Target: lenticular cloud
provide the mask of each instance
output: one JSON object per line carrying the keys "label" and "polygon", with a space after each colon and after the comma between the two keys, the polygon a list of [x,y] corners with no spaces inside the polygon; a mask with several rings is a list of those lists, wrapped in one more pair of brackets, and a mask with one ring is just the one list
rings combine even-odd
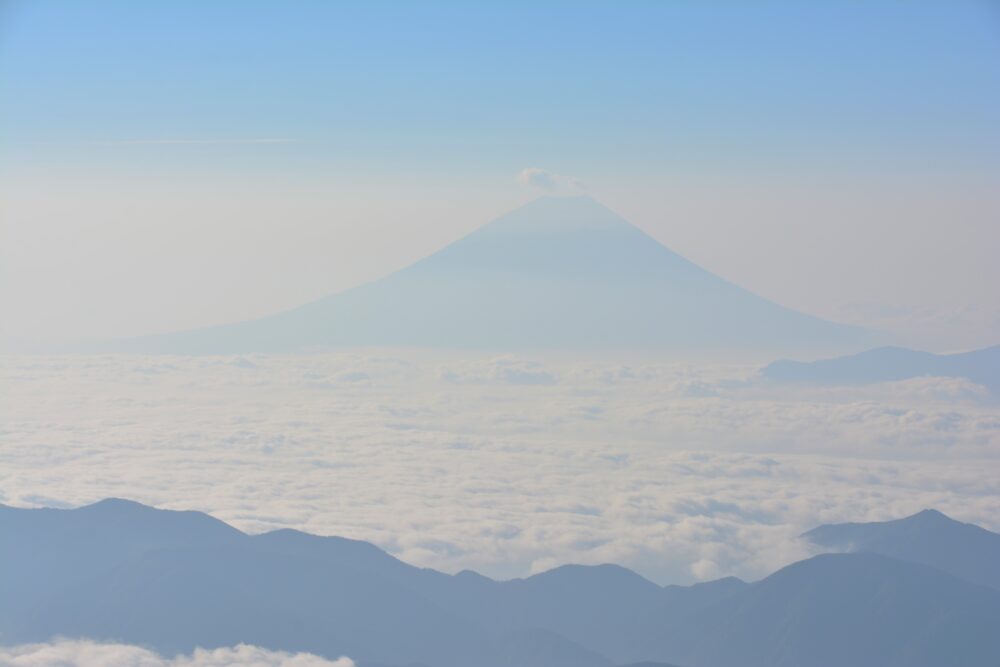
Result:
{"label": "lenticular cloud", "polygon": [[242,645],[213,649],[196,649],[192,654],[166,658],[146,649],[131,645],[69,640],[62,640],[51,643],[29,644],[6,648],[0,646],[0,667],[354,667],[354,662],[346,657],[330,660],[308,653],[289,653],[269,650],[254,646]]}

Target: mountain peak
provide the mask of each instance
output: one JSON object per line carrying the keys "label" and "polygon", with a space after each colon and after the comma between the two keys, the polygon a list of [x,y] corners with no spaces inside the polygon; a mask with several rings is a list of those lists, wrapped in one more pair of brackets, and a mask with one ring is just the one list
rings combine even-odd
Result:
{"label": "mountain peak", "polygon": [[527,232],[538,232],[546,230],[559,231],[586,231],[624,229],[639,231],[635,226],[592,197],[583,195],[565,197],[555,196],[543,196],[520,207],[483,226],[477,231],[498,229],[511,230],[516,229]]}
{"label": "mountain peak", "polygon": [[134,512],[146,511],[155,512],[155,508],[143,504],[132,500],[114,497],[109,497],[79,508],[80,511],[89,511],[105,513]]}
{"label": "mountain peak", "polygon": [[803,537],[817,546],[837,551],[871,552],[902,560],[908,560],[932,566],[969,581],[1000,589],[1000,535],[973,524],[957,521],[934,509],[927,509],[904,518],[882,522],[862,523],[827,524],[805,533]]}
{"label": "mountain peak", "polygon": [[676,352],[691,350],[724,350],[742,353],[767,349],[842,349],[870,339],[868,332],[827,322],[777,305],[732,284],[685,259],[589,196],[539,198],[481,227],[422,260],[374,282],[272,316],[248,322],[131,341],[128,350],[200,353],[287,351],[334,346],[418,346],[507,351],[522,349],[634,350],[649,349]]}
{"label": "mountain peak", "polygon": [[929,508],[921,511],[902,520],[909,520],[931,522],[929,521],[940,522],[949,522],[958,523],[953,519],[952,519],[943,513],[935,509]]}

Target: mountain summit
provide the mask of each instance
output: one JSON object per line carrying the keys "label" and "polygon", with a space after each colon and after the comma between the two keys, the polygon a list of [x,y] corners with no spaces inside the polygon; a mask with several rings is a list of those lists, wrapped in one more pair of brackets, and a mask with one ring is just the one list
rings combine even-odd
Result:
{"label": "mountain summit", "polygon": [[729,350],[856,348],[870,337],[867,332],[835,324],[786,309],[719,278],[673,252],[602,205],[587,197],[539,199],[479,228],[437,252],[380,280],[254,321],[126,341],[124,347],[131,350],[194,353],[285,351],[331,346],[415,346],[498,349],[565,348],[592,349]]}
{"label": "mountain summit", "polygon": [[987,586],[1000,591],[1000,535],[973,524],[958,522],[936,510],[926,509],[909,517],[884,522],[831,524],[823,525],[804,534],[804,538],[820,548],[856,552],[869,552],[928,565],[970,582]]}

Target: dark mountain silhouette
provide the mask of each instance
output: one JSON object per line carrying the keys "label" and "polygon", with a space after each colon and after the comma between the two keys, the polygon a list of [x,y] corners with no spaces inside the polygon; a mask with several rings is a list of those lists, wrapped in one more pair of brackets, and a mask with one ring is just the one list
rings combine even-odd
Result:
{"label": "dark mountain silhouette", "polygon": [[934,376],[964,378],[987,387],[993,393],[1000,394],[1000,345],[964,353],[941,355],[895,347],[882,347],[851,355],[809,362],[782,360],[771,363],[761,371],[764,376],[775,380],[818,383],[816,384],[863,384],[910,379],[915,377]]}
{"label": "dark mountain silhouette", "polygon": [[[95,576],[110,572],[124,563],[158,549],[179,548],[209,544],[227,544],[245,537],[243,533],[220,521],[200,512],[175,512],[156,509],[120,499],[109,499],[74,510],[39,509],[28,512],[0,506],[0,538],[8,542],[1,545],[4,557],[0,561],[5,576],[0,577],[0,599],[41,598]],[[9,605],[0,604],[0,619],[13,608]]]}
{"label": "dark mountain silhouette", "polygon": [[835,324],[781,307],[715,276],[679,256],[589,197],[540,199],[491,222],[428,257],[382,279],[273,316],[242,323],[120,342],[112,347],[119,350],[188,353],[229,353],[259,351],[290,351],[329,346],[420,346],[498,349],[520,348],[809,350],[854,349],[874,342],[872,333]]}
{"label": "dark mountain silhouette", "polygon": [[866,554],[825,554],[789,566],[729,598],[687,618],[675,627],[674,660],[681,664],[703,667],[934,667],[945,665],[1000,665],[1000,638],[995,636],[1000,623],[1000,596],[997,591],[960,580],[932,567]]}
{"label": "dark mountain silhouette", "polygon": [[510,667],[612,667],[613,663],[605,657],[567,640],[554,632],[537,628],[515,631],[503,635],[497,643],[496,650],[501,664]]}
{"label": "dark mountain silhouette", "polygon": [[[201,513],[157,510],[124,500],[109,500],[75,510],[0,508],[0,641],[4,643],[39,641],[59,635],[134,642],[168,653],[242,642],[331,656],[350,655],[362,665],[531,665],[611,665],[594,645],[628,646],[620,636],[628,619],[670,602],[662,588],[623,568],[569,566],[523,580],[497,582],[468,571],[454,576],[407,565],[366,542],[281,530],[251,537]],[[559,628],[568,628],[575,637],[560,635]],[[600,631],[594,640],[587,638],[587,630]]]}
{"label": "dark mountain silhouette", "polygon": [[[596,667],[647,662],[703,667],[950,664],[993,665],[1000,654],[1000,636],[982,629],[1000,621],[1000,592],[965,582],[937,569],[872,554],[832,555],[795,564],[754,585],[730,578],[693,586],[660,586],[618,566],[564,566],[529,578],[498,582],[471,572],[450,575],[407,565],[368,543],[285,530],[250,536],[198,512],[166,512],[118,499],[73,510],[0,509],[0,643],[13,644],[64,636],[137,643],[169,654],[244,642],[275,649],[351,656],[363,667],[402,665],[502,667]],[[959,660],[940,662],[943,655],[957,656]]]}
{"label": "dark mountain silhouette", "polygon": [[876,553],[894,558],[916,562],[935,567],[957,577],[1000,590],[1000,534],[994,533],[975,525],[956,521],[935,510],[926,510],[902,519],[883,522],[834,524],[821,526],[804,534],[804,538],[819,546],[832,550]]}

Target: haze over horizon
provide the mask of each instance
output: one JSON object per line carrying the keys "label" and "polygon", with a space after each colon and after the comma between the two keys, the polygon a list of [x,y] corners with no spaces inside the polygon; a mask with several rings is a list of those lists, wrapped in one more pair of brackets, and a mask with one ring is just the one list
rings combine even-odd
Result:
{"label": "haze over horizon", "polygon": [[4,220],[0,257],[2,339],[22,343],[129,337],[248,320],[300,305],[400,269],[541,193],[584,189],[668,247],[717,275],[781,305],[829,320],[887,330],[914,346],[942,353],[995,344],[1000,321],[996,268],[1000,92],[995,8],[989,2],[867,3],[863,10],[836,2],[739,4],[664,3],[619,10],[599,3],[468,5],[348,5],[302,2],[289,12],[268,3],[136,3],[100,0],[83,5],[9,0],[3,4],[0,91],[6,100],[0,146]]}

